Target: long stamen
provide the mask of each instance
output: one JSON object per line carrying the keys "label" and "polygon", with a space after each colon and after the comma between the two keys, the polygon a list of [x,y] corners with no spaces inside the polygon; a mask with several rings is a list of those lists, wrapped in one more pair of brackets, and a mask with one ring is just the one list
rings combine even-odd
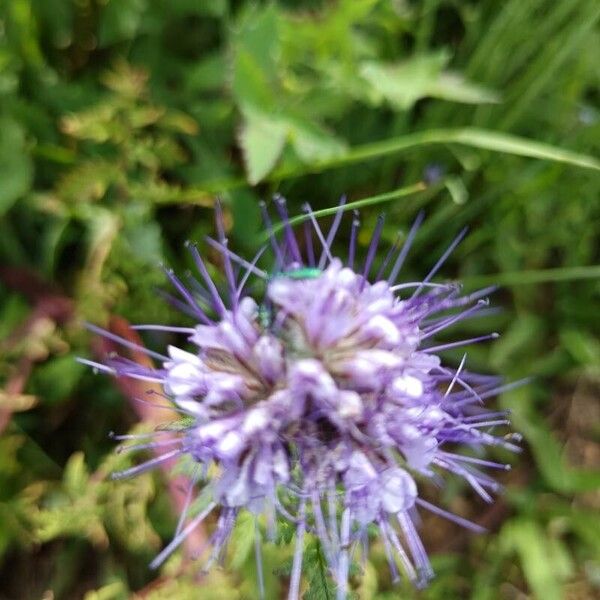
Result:
{"label": "long stamen", "polygon": [[342,514],[341,525],[341,542],[340,553],[338,558],[337,579],[337,600],[346,600],[348,584],[349,558],[348,549],[350,540],[351,510],[347,505]]}
{"label": "long stamen", "polygon": [[304,221],[303,225],[303,229],[305,244],[305,249],[307,257],[307,264],[312,267],[316,266],[315,265],[315,260],[314,247],[312,237],[311,225],[308,221]]}
{"label": "long stamen", "polygon": [[416,498],[416,503],[433,513],[458,524],[472,531],[479,533],[485,533],[487,530],[483,527],[476,524],[464,518],[444,510],[420,498]]}
{"label": "long stamen", "polygon": [[211,277],[208,272],[206,267],[195,244],[189,243],[187,245],[191,253],[195,263],[210,292],[213,302],[214,308],[221,318],[225,315],[226,308],[218,291]]}
{"label": "long stamen", "polygon": [[[226,278],[228,283],[230,300],[234,309],[237,307],[236,285],[231,260],[230,253],[227,251],[223,253]],[[219,241],[224,249],[227,250],[228,241],[225,235],[223,213],[220,201],[216,201],[215,204],[215,218]]]}
{"label": "long stamen", "polygon": [[308,216],[322,245],[323,251],[326,255],[329,261],[333,261],[333,257],[330,250],[329,246],[326,241],[324,237],[320,227],[309,204],[307,202],[304,206],[304,210]]}
{"label": "long stamen", "polygon": [[375,277],[375,281],[379,281],[383,278],[383,274],[390,261],[392,256],[397,252],[400,244],[400,233],[398,233],[394,242],[390,247]]}
{"label": "long stamen", "polygon": [[[455,238],[453,241],[437,262],[423,281],[423,283],[427,283],[437,272],[445,262],[446,260],[466,235],[468,228],[465,227]],[[413,297],[417,295],[421,291],[421,287],[414,292]]]}
{"label": "long stamen", "polygon": [[174,537],[178,536],[181,531],[186,520],[191,503],[194,488],[198,481],[199,475],[199,470],[198,465],[196,465],[189,481],[184,502],[178,522],[176,528],[175,532]]}
{"label": "long stamen", "polygon": [[[252,262],[248,266],[246,272],[243,277],[238,287],[237,292],[238,297],[240,297],[249,278],[256,264],[267,248],[267,246],[263,246],[257,253],[254,258]],[[266,276],[266,272],[262,271]]]}
{"label": "long stamen", "polygon": [[284,229],[284,238],[286,242],[286,247],[289,251],[294,261],[300,264],[302,263],[302,259],[295,235],[291,227],[286,207],[286,202],[284,198],[280,196],[275,196],[275,204],[280,216]]}
{"label": "long stamen", "polygon": [[167,356],[157,353],[142,346],[94,325],[90,323],[86,323],[85,325],[87,329],[101,336],[116,342],[127,348],[141,352],[160,361],[166,361],[170,359]]}
{"label": "long stamen", "polygon": [[264,223],[269,235],[269,238],[273,252],[276,258],[277,270],[281,270],[284,265],[284,260],[279,243],[275,235],[270,217],[265,202],[261,200],[259,206]]}
{"label": "long stamen", "polygon": [[[200,305],[176,275],[173,270],[165,267],[162,268],[172,284],[184,299],[194,315],[204,322],[208,322],[208,318]],[[203,296],[205,291],[201,288],[197,291]]]}
{"label": "long stamen", "polygon": [[142,330],[161,331],[173,333],[186,333],[193,334],[195,331],[195,329],[186,327],[180,327],[164,326],[149,324],[132,325],[131,328],[137,330]]}
{"label": "long stamen", "polygon": [[258,524],[258,522],[255,518],[254,539],[255,558],[257,577],[258,581],[259,595],[260,600],[265,600],[265,592],[264,579],[262,555],[262,550],[261,546],[262,538]]}
{"label": "long stamen", "polygon": [[[332,245],[341,221],[344,210],[343,208],[346,202],[346,196],[342,196],[337,212],[335,214],[334,220],[331,227],[326,240],[326,244],[329,249]],[[324,268],[326,261],[326,256],[324,252],[322,252],[319,262],[318,266],[319,270]]]}
{"label": "long stamen", "polygon": [[296,529],[296,535],[294,555],[293,559],[290,584],[288,595],[288,600],[298,600],[299,596],[300,580],[303,556],[304,537],[306,528],[305,513],[305,500],[301,499],[298,514],[298,523]]}
{"label": "long stamen", "polygon": [[453,348],[471,344],[492,339],[497,339],[500,335],[496,332],[490,334],[446,344],[430,347],[423,350],[423,352],[430,353],[437,352]]}
{"label": "long stamen", "polygon": [[400,576],[394,558],[388,532],[386,526],[385,519],[380,518],[378,522],[381,538],[384,544],[384,549],[389,568],[392,578],[392,583],[397,584],[400,580]]}
{"label": "long stamen", "polygon": [[405,242],[395,263],[388,279],[389,284],[393,286],[406,258],[418,230],[424,218],[424,213],[422,210],[417,216],[409,232]]}
{"label": "long stamen", "polygon": [[[223,244],[206,235],[205,237],[206,242],[214,248],[218,250],[225,255],[225,254],[233,261],[244,267],[252,273],[262,279],[268,279],[268,273],[260,268],[256,267],[256,261],[251,262],[247,261],[230,250]],[[266,249],[266,247],[260,249],[261,255]]]}
{"label": "long stamen", "polygon": [[200,524],[212,512],[216,505],[216,503],[212,502],[181,531],[173,539],[155,558],[150,564],[150,569],[157,569],[177,548],[193,530],[197,528]]}
{"label": "long stamen", "polygon": [[134,467],[122,471],[111,473],[111,479],[116,480],[132,477],[153,468],[166,461],[180,454],[181,454],[181,449],[176,449],[166,453],[158,457],[154,458]]}
{"label": "long stamen", "polygon": [[382,214],[378,216],[375,228],[368,250],[363,269],[362,277],[363,277],[360,288],[362,290],[366,281],[367,281],[379,242],[385,218]]}
{"label": "long stamen", "polygon": [[484,300],[479,300],[474,306],[458,314],[441,321],[437,326],[426,330],[422,336],[422,339],[426,339],[453,325],[458,322],[470,317],[475,313],[479,311],[484,307],[490,304]]}
{"label": "long stamen", "polygon": [[198,309],[192,309],[185,303],[179,300],[170,294],[160,289],[156,290],[157,295],[164,299],[168,303],[179,311],[194,319],[198,318],[202,322],[206,324],[210,324],[213,322]]}
{"label": "long stamen", "polygon": [[467,354],[465,353],[460,363],[458,368],[451,381],[445,393],[444,394],[444,398],[448,397],[448,396],[451,392],[455,384],[459,377],[464,365],[466,360]]}
{"label": "long stamen", "polygon": [[358,212],[354,210],[354,215],[351,227],[350,240],[349,244],[348,257],[347,264],[350,269],[353,269],[356,251],[358,232],[360,225],[360,221],[358,217]]}

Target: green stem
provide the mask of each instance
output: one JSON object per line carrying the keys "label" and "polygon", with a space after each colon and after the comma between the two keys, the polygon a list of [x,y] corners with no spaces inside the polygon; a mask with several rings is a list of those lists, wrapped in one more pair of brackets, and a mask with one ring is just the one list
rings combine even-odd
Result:
{"label": "green stem", "polygon": [[[403,136],[355,147],[341,155],[307,164],[295,164],[281,167],[273,171],[265,182],[273,182],[302,176],[394,154],[424,145],[458,144],[490,151],[563,163],[594,170],[600,170],[600,161],[594,157],[559,148],[522,137],[479,128],[465,127],[467,128],[434,129],[417,132]],[[243,178],[213,181],[188,191],[193,194],[228,191],[248,186],[247,181]]]}
{"label": "green stem", "polygon": [[508,272],[468,277],[463,280],[465,286],[472,287],[478,287],[493,284],[504,286],[531,285],[532,284],[600,278],[600,265],[591,265],[587,266],[565,267],[550,269],[531,270]]}

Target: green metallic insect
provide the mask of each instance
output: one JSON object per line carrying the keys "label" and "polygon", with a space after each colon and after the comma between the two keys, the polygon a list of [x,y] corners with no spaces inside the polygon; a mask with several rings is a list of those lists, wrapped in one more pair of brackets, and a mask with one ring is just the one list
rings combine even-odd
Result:
{"label": "green metallic insect", "polygon": [[268,279],[271,280],[278,278],[286,278],[295,280],[316,279],[324,272],[320,269],[315,267],[302,267],[287,271],[283,271],[272,274]]}

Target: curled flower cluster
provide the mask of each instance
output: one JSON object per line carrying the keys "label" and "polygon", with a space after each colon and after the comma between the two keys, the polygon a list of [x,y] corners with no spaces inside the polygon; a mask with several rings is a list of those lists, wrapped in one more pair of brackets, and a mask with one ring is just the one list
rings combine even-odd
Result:
{"label": "curled flower cluster", "polygon": [[[420,499],[416,479],[440,480],[444,471],[461,477],[487,502],[498,486],[482,469],[507,467],[456,450],[458,445],[478,450],[485,445],[517,450],[510,436],[495,436],[491,428],[506,424],[506,414],[483,409],[483,400],[503,390],[497,378],[473,374],[464,369],[464,359],[456,369],[442,364],[438,351],[492,338],[497,334],[435,346],[430,341],[436,334],[483,309],[489,289],[464,297],[456,285],[431,284],[431,279],[463,236],[457,238],[422,282],[395,284],[421,219],[417,219],[402,246],[394,244],[376,274],[371,277],[384,219],[379,219],[361,267],[355,265],[359,224],[354,216],[346,260],[333,256],[332,245],[346,208],[342,202],[326,235],[307,205],[302,235],[295,235],[282,198],[275,199],[282,234],[278,237],[264,205],[263,211],[276,266],[271,276],[257,266],[261,253],[251,263],[228,250],[220,208],[216,209],[218,237],[207,242],[220,252],[228,285],[224,294],[218,291],[196,247],[189,246],[202,279],[190,292],[174,274],[167,273],[183,300],[176,301],[199,322],[186,330],[190,347],[186,350],[171,345],[159,368],[147,369],[118,357],[96,367],[115,374],[159,382],[176,409],[189,417],[163,456],[186,455],[200,466],[193,479],[207,499],[205,510],[192,517],[184,514],[173,541],[157,556],[152,566],[159,566],[213,510],[219,510],[209,564],[219,556],[242,508],[266,517],[266,529],[273,536],[278,518],[291,522],[296,530],[289,598],[298,599],[305,532],[317,536],[341,600],[347,596],[349,566],[355,552],[364,558],[368,548],[368,526],[377,526],[394,580],[402,575],[423,586],[434,574],[415,526],[418,506],[477,531],[482,528]],[[263,279],[265,291],[259,302],[246,293],[249,280]],[[129,476],[161,463],[160,457],[116,475]],[[255,544],[260,569],[260,543]]]}

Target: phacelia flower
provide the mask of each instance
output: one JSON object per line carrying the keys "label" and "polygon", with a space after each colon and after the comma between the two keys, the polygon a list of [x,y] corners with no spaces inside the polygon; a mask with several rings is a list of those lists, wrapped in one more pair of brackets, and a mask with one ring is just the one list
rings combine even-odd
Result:
{"label": "phacelia flower", "polygon": [[[369,544],[369,529],[376,526],[395,581],[402,575],[418,585],[424,585],[434,574],[416,528],[419,507],[477,531],[483,529],[420,498],[418,481],[442,482],[445,472],[461,477],[488,503],[499,485],[482,469],[503,469],[507,466],[480,458],[483,446],[498,446],[517,451],[513,436],[492,434],[492,428],[507,424],[505,413],[485,410],[483,401],[503,390],[497,378],[467,372],[464,358],[456,369],[443,363],[438,352],[493,338],[495,334],[438,345],[431,341],[440,332],[486,307],[489,289],[462,296],[459,285],[430,282],[464,234],[458,236],[423,281],[397,283],[398,275],[422,218],[414,223],[403,245],[395,244],[372,274],[384,220],[380,216],[362,263],[357,260],[358,217],[353,217],[346,256],[334,256],[333,244],[346,207],[342,201],[327,233],[322,230],[308,204],[299,236],[281,198],[274,199],[281,223],[274,227],[264,204],[262,208],[276,267],[271,275],[258,267],[262,249],[251,263],[228,249],[220,210],[217,206],[217,238],[207,242],[220,253],[227,284],[224,293],[217,289],[196,246],[189,246],[201,279],[188,290],[172,272],[167,273],[181,297],[178,304],[198,321],[194,328],[153,327],[187,333],[187,347],[169,346],[165,357],[151,353],[163,363],[152,370],[121,358],[110,358],[105,365],[91,364],[110,373],[159,383],[176,410],[187,417],[174,438],[161,442],[162,431],[156,431],[157,441],[142,447],[166,448],[164,455],[120,473],[116,477],[134,475],[174,456],[185,456],[198,466],[192,478],[206,500],[201,513],[182,516],[173,540],[152,562],[157,568],[212,511],[220,512],[211,540],[210,564],[220,556],[241,510],[265,516],[266,530],[273,537],[280,518],[296,527],[289,599],[298,599],[305,533],[318,537],[340,600],[347,597],[349,565],[356,556],[365,558]],[[264,292],[256,299],[248,291],[258,279]],[[257,561],[260,566],[260,543],[256,543]]]}

